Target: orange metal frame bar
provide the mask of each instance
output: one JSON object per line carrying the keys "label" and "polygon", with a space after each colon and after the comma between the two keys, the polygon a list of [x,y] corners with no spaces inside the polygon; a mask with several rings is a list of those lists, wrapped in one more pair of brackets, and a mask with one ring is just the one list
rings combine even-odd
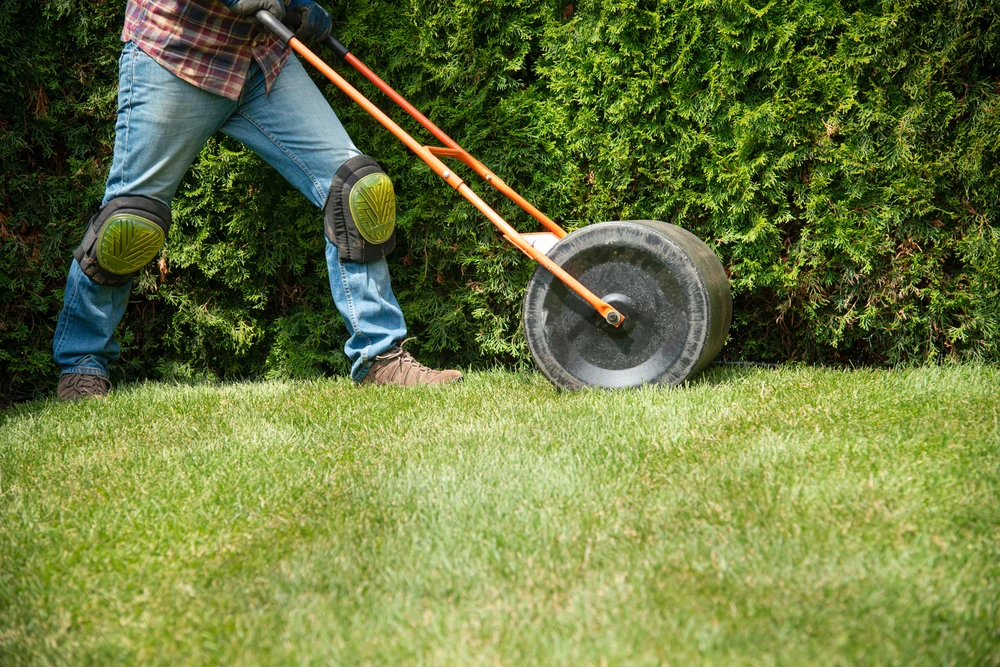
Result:
{"label": "orange metal frame bar", "polygon": [[448,148],[427,147],[435,156],[455,158],[464,163],[490,184],[510,199],[550,231],[560,238],[566,237],[567,232],[527,201],[451,138],[351,53],[347,53],[343,59],[364,76]]}
{"label": "orange metal frame bar", "polygon": [[435,172],[486,216],[503,234],[506,239],[530,258],[540,264],[590,305],[612,326],[620,326],[624,320],[623,315],[592,292],[527,241],[508,223],[476,194],[440,160],[438,156],[458,159],[469,167],[560,238],[568,235],[564,230],[519,195],[480,162],[474,158],[351,54],[347,52],[345,59],[429,131],[447,147],[424,146],[418,142],[299,40],[291,36],[288,45],[377,120],[419,157]]}

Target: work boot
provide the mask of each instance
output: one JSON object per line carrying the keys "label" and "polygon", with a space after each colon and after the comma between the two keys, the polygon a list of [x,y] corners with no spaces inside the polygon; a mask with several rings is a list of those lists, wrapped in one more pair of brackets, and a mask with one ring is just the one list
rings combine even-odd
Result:
{"label": "work boot", "polygon": [[396,346],[387,352],[376,357],[367,374],[360,384],[365,385],[373,384],[406,386],[419,385],[440,385],[463,381],[463,374],[456,370],[434,370],[420,363],[407,351],[403,347],[407,341],[400,345]]}
{"label": "work boot", "polygon": [[112,390],[112,383],[107,379],[100,376],[75,373],[61,375],[58,385],[57,394],[59,399],[69,401],[87,398],[100,398],[105,396]]}

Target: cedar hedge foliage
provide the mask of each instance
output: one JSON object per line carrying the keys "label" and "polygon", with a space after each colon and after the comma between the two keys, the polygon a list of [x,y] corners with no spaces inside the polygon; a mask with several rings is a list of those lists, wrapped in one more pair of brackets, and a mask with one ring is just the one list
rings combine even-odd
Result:
{"label": "cedar hedge foliage", "polygon": [[[655,218],[686,226],[714,246],[731,272],[737,317],[724,355],[731,359],[897,364],[952,357],[1000,360],[1000,28],[997,2],[798,0],[752,3],[733,0],[626,0],[537,2],[526,0],[347,0],[332,8],[340,38],[436,122],[556,219],[573,228],[604,219]],[[176,219],[162,261],[140,276],[120,334],[126,351],[116,370],[120,377],[228,377],[343,372],[343,328],[328,296],[320,214],[244,148],[220,137],[208,144],[173,202]],[[125,2],[49,0],[31,4],[0,0],[0,394],[10,396],[44,392],[56,379],[49,348],[70,255],[100,197],[112,154],[118,38]],[[397,182],[402,238],[392,263],[393,279],[423,356],[467,364],[527,360],[519,319],[520,298],[532,267],[479,216],[337,90],[320,83],[361,149],[379,159]],[[408,128],[416,126],[350,71],[346,75]],[[478,186],[523,231],[535,229],[518,210]]]}

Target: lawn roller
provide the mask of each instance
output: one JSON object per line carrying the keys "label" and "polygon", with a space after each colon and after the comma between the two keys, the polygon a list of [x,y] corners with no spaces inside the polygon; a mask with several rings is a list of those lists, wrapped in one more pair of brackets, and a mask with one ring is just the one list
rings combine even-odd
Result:
{"label": "lawn roller", "polygon": [[[424,146],[412,137],[292,34],[291,30],[266,11],[256,14],[257,20],[368,112],[495,225],[507,241],[539,264],[529,281],[522,310],[522,322],[531,356],[544,375],[558,388],[577,389],[587,386],[613,388],[682,383],[712,362],[725,340],[732,318],[732,300],[728,278],[718,257],[706,244],[689,232],[669,223],[649,220],[606,222],[589,225],[570,234],[532,205],[429,120],[331,36],[326,44],[441,142],[443,146]],[[459,160],[545,227],[548,232],[520,234],[467,186],[440,158]]]}

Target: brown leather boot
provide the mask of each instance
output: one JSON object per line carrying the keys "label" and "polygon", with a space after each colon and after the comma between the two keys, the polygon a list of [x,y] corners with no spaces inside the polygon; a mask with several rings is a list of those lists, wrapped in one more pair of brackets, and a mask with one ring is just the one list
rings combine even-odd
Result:
{"label": "brown leather boot", "polygon": [[406,386],[419,385],[440,385],[463,381],[463,374],[456,370],[434,370],[416,361],[410,353],[402,348],[405,342],[401,345],[394,347],[386,353],[377,356],[369,369],[367,374],[360,384],[365,385],[374,384]]}
{"label": "brown leather boot", "polygon": [[74,373],[70,374],[63,374],[60,378],[57,390],[58,397],[63,400],[76,400],[84,398],[100,398],[106,396],[112,389],[112,383],[107,379],[100,376]]}

